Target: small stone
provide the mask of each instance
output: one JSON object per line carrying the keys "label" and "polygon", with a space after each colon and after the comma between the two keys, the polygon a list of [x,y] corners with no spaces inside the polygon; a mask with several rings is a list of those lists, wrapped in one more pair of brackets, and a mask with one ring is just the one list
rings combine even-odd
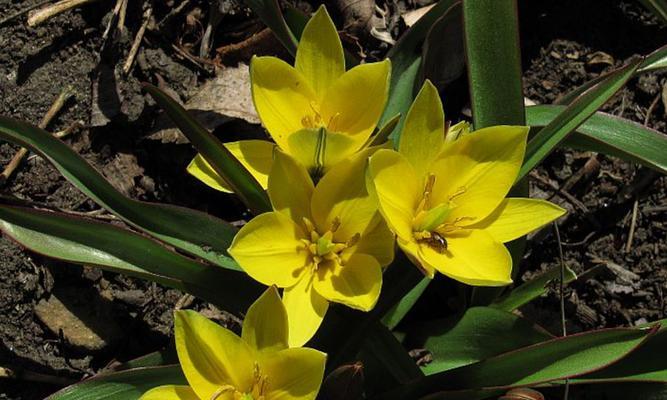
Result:
{"label": "small stone", "polygon": [[109,317],[111,314],[110,303],[101,300],[97,294],[92,291],[77,292],[75,296],[60,292],[56,292],[47,299],[42,299],[35,307],[35,315],[54,335],[59,336],[61,332],[67,343],[77,350],[100,351],[115,341],[122,335],[122,331],[113,319]]}

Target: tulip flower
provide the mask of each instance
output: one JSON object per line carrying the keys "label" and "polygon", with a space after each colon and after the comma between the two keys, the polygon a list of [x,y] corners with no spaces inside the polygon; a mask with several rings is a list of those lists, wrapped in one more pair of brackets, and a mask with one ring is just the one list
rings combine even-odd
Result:
{"label": "tulip flower", "polygon": [[284,288],[283,299],[288,315],[291,346],[300,346],[314,335],[321,323],[330,302],[337,302],[362,311],[371,310],[377,301],[382,283],[382,267],[391,263],[394,253],[394,238],[379,214],[374,200],[367,191],[364,172],[368,156],[374,149],[367,149],[343,163],[336,165],[315,186],[305,168],[288,155],[278,151],[268,181],[268,191],[274,211],[262,214],[254,218],[237,233],[231,246],[229,252],[247,274],[261,283]]}
{"label": "tulip flower", "polygon": [[289,331],[286,312],[276,289],[271,287],[251,306],[243,323],[241,337],[222,327],[193,311],[176,311],[175,316],[175,335],[177,354],[188,385],[170,385],[157,387],[144,394],[139,400],[312,400],[317,396],[323,377],[326,359],[326,355],[316,350],[307,348],[288,348]]}
{"label": "tulip flower", "polygon": [[[275,146],[298,161],[315,177],[320,177],[334,165],[366,147],[383,111],[388,97],[390,70],[390,61],[361,64],[345,72],[345,58],[341,42],[335,27],[325,8],[321,6],[305,27],[298,46],[294,67],[277,58],[268,56],[252,58],[250,72],[253,101],[261,122],[275,142],[251,140],[230,143],[226,146],[265,188],[273,158],[272,154]],[[230,188],[213,170],[199,154],[188,167],[188,172],[215,189],[229,192]]]}
{"label": "tulip flower", "polygon": [[469,285],[498,286],[511,283],[512,260],[508,251],[503,244],[520,237],[554,220],[564,214],[564,210],[548,201],[523,198],[505,198],[516,180],[524,155],[529,127],[515,126],[496,126],[469,132],[464,127],[455,131],[456,141],[446,138],[442,105],[435,87],[428,81],[418,95],[407,115],[397,151],[383,149],[372,155],[369,161],[369,189],[376,195],[380,211],[391,229],[396,235],[399,246],[427,276],[432,277],[436,271]]}

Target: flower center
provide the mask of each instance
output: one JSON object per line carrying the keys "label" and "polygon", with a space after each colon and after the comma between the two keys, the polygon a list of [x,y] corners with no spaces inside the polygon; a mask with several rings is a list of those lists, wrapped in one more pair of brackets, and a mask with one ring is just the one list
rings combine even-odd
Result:
{"label": "flower center", "polygon": [[268,377],[262,374],[258,363],[254,363],[253,380],[252,386],[249,391],[242,391],[231,385],[225,385],[221,387],[211,396],[210,400],[217,400],[224,394],[232,394],[232,400],[266,400],[265,394],[268,390]]}
{"label": "flower center", "polygon": [[302,126],[307,129],[315,129],[324,128],[331,132],[335,132],[339,118],[340,114],[337,113],[330,117],[328,121],[324,121],[319,111],[317,103],[313,102],[310,102],[311,113],[305,115],[301,120]]}
{"label": "flower center", "polygon": [[425,244],[439,253],[446,253],[448,246],[446,236],[455,231],[463,229],[457,224],[463,220],[475,219],[471,217],[458,217],[453,220],[449,218],[451,212],[457,207],[453,200],[466,192],[466,187],[461,187],[451,194],[446,202],[434,205],[431,204],[431,198],[436,180],[435,175],[430,174],[426,181],[422,197],[418,205],[415,216],[412,222],[413,234],[414,239],[419,243]]}
{"label": "flower center", "polygon": [[344,250],[355,245],[358,241],[361,235],[357,233],[346,242],[334,242],[333,236],[340,226],[340,220],[338,217],[334,218],[330,227],[324,234],[320,234],[315,227],[313,223],[309,219],[304,217],[303,220],[309,239],[302,239],[304,247],[310,254],[310,264],[314,271],[322,264],[328,261],[334,261],[341,265],[345,264],[340,255]]}

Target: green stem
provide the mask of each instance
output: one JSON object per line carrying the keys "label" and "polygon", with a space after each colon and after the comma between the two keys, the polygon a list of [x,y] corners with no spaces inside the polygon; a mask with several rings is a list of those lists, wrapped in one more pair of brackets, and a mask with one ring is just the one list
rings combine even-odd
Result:
{"label": "green stem", "polygon": [[[521,59],[519,40],[518,17],[516,0],[463,0],[464,35],[473,120],[475,129],[496,125],[525,125],[525,113],[523,97]],[[470,305],[487,305],[503,290],[497,288],[473,288],[471,295]],[[523,253],[525,238],[509,243],[514,265],[518,265]],[[528,196],[527,182],[522,181],[517,183],[510,194],[514,196]]]}

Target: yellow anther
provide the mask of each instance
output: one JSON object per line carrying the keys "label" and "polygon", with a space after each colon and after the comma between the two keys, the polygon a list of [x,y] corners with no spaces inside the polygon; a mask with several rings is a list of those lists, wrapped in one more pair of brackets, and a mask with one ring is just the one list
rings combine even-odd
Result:
{"label": "yellow anther", "polygon": [[360,234],[359,233],[355,233],[346,243],[346,247],[351,247],[355,245],[359,242],[360,238]]}

